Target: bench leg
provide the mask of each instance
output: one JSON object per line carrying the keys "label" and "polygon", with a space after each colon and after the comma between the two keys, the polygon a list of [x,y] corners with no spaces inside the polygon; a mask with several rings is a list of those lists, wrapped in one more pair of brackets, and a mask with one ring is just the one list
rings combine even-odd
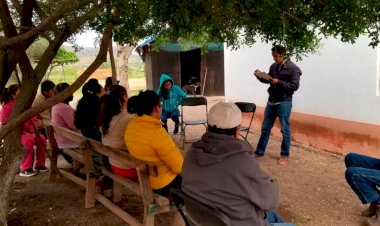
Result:
{"label": "bench leg", "polygon": [[148,215],[148,209],[146,206],[144,209],[143,224],[145,226],[154,226],[155,215]]}
{"label": "bench leg", "polygon": [[96,183],[96,178],[92,177],[91,178],[88,172],[87,174],[86,188],[85,201],[85,208],[91,208],[95,206],[95,201]]}
{"label": "bench leg", "polygon": [[113,203],[116,203],[121,201],[122,193],[122,185],[115,181],[113,181]]}

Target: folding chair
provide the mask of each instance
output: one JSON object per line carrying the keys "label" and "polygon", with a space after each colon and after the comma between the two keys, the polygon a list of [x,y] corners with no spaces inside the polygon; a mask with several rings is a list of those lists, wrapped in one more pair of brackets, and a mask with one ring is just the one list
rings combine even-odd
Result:
{"label": "folding chair", "polygon": [[230,219],[225,214],[217,210],[198,201],[187,195],[182,191],[178,189],[171,189],[171,196],[172,200],[176,206],[187,226],[231,226]]}
{"label": "folding chair", "polygon": [[[186,127],[188,126],[192,126],[203,125],[207,132],[207,120],[208,122],[207,113],[208,111],[207,100],[205,97],[201,96],[196,96],[198,97],[188,97],[182,100],[181,109],[181,129],[182,133],[181,134],[183,137],[183,143],[182,147],[184,148],[185,143],[188,143],[196,141],[197,139],[188,140],[186,137]],[[202,114],[202,110],[201,110],[197,108],[192,112],[190,111],[190,107],[194,107],[197,106],[205,106],[203,116],[199,116],[200,111]],[[196,109],[196,113],[194,112]]]}
{"label": "folding chair", "polygon": [[250,113],[250,117],[249,124],[244,123],[244,119],[243,121],[240,130],[240,136],[248,143],[249,143],[247,139],[251,126],[254,116],[256,108],[256,106],[254,103],[244,102],[237,102],[235,103],[241,111],[243,113]]}

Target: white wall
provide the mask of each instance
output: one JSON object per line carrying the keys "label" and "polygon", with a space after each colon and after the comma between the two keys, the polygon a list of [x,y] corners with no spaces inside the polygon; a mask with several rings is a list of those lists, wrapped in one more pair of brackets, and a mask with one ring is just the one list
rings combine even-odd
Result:
{"label": "white wall", "polygon": [[[377,49],[368,46],[370,39],[362,37],[353,45],[349,44],[345,44],[335,39],[328,39],[323,41],[320,48],[316,54],[305,57],[299,62],[294,61],[301,69],[303,73],[301,77],[300,86],[299,90],[293,95],[293,111],[303,113],[374,124],[380,124],[380,97],[376,95],[376,88],[378,76],[378,64],[380,60]],[[225,50],[225,92],[226,100],[231,101],[248,101],[256,103],[259,106],[265,106],[267,100],[268,94],[266,90],[268,85],[260,83],[253,75],[253,71],[257,69],[268,71],[269,67],[273,62],[269,44],[257,43],[251,47],[242,47],[236,51]]]}

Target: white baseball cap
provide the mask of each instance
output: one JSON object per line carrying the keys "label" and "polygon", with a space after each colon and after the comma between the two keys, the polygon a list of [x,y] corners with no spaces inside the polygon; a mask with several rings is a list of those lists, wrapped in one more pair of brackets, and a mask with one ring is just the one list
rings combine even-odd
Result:
{"label": "white baseball cap", "polygon": [[218,127],[216,128],[225,129],[231,129],[236,127],[240,125],[242,121],[242,114],[239,108],[233,103],[228,103],[220,102],[216,104],[209,110],[208,117],[208,125]]}

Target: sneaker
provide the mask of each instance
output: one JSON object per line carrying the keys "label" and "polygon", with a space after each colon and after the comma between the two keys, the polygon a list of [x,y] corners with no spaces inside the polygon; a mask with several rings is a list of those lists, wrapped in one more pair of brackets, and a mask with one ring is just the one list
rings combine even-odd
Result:
{"label": "sneaker", "polygon": [[283,165],[287,164],[288,162],[288,157],[283,156],[281,157],[277,160],[277,162],[278,164]]}
{"label": "sneaker", "polygon": [[371,203],[369,207],[361,212],[361,215],[365,217],[371,217],[369,218],[377,216],[378,212],[380,208],[380,205],[375,203]]}
{"label": "sneaker", "polygon": [[28,169],[24,171],[20,171],[19,176],[24,177],[30,177],[36,175],[35,171],[34,173],[32,169]]}
{"label": "sneaker", "polygon": [[35,166],[35,171],[38,172],[47,172],[48,170],[48,168],[44,166],[37,166],[36,168]]}

